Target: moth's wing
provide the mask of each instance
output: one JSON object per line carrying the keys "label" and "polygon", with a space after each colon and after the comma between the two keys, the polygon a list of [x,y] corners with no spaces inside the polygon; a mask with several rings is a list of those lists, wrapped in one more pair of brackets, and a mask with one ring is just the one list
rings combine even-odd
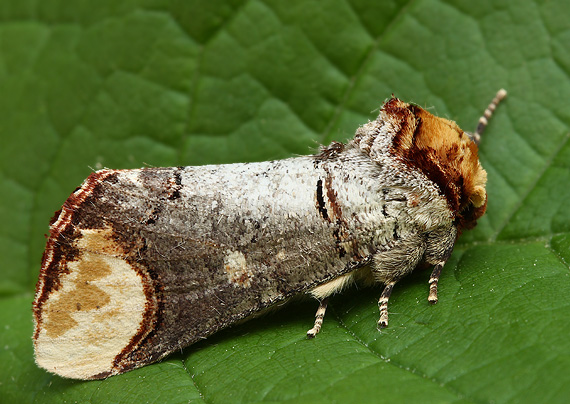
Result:
{"label": "moth's wing", "polygon": [[[336,254],[334,240],[323,242],[323,232],[331,233],[321,219],[313,221],[304,214],[294,212],[281,223],[257,221],[255,212],[226,214],[220,211],[232,195],[230,191],[218,193],[210,192],[204,186],[193,194],[191,190],[182,191],[183,168],[115,171],[105,170],[93,174],[70,197],[52,223],[34,302],[36,360],[39,366],[62,376],[81,379],[99,379],[151,363],[273,303],[328,279],[347,265]],[[297,233],[302,226],[319,241],[314,243],[299,238]],[[313,199],[312,185],[308,195]]]}

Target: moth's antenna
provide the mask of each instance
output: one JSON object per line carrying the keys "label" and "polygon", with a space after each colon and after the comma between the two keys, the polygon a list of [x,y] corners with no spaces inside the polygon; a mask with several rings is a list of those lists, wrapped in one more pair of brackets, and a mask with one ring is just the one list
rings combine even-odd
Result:
{"label": "moth's antenna", "polygon": [[493,114],[493,113],[500,102],[502,100],[507,96],[507,91],[504,89],[500,89],[495,96],[484,112],[483,116],[480,117],[475,133],[470,134],[470,136],[477,145],[479,144],[481,136],[487,125],[489,120]]}

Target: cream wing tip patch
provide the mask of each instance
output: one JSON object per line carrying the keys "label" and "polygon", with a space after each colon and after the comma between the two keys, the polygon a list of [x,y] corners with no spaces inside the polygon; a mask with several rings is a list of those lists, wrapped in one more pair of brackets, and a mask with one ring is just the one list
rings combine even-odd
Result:
{"label": "cream wing tip patch", "polygon": [[145,291],[145,284],[148,280],[134,267],[124,259],[111,255],[112,251],[101,252],[100,245],[106,245],[108,251],[110,243],[109,229],[101,230],[81,230],[82,236],[76,241],[76,246],[81,252],[75,260],[67,262],[58,272],[59,288],[50,290],[36,317],[36,332],[34,338],[34,344],[37,364],[49,371],[68,378],[81,379],[99,378],[118,373],[121,356],[134,348],[133,344],[140,335],[153,304],[149,300]]}

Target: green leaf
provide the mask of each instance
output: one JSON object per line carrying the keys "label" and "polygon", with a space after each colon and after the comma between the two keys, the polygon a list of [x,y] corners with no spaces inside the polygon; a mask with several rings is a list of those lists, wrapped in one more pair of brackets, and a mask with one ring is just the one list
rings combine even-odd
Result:
{"label": "green leaf", "polygon": [[[0,0],[0,271],[0,395],[2,401],[23,403],[196,402],[220,403],[271,402],[566,402],[570,394],[570,208],[570,110],[567,105],[570,98],[570,5],[562,0],[509,2],[505,1],[423,0],[405,3],[365,0],[281,1],[129,0],[117,2]],[[33,360],[31,304],[50,216],[93,169],[230,163],[281,158],[313,152],[319,143],[350,139],[358,126],[375,117],[378,107],[392,94],[423,106],[471,131],[495,92],[503,86],[510,94],[499,108],[483,137],[479,156],[488,173],[489,210],[475,229],[463,235],[441,278],[438,305],[427,304],[427,273],[419,271],[397,285],[391,299],[390,328],[377,332],[379,288],[354,288],[333,298],[321,333],[312,341],[303,337],[313,321],[316,302],[295,301],[273,312],[221,332],[159,363],[102,381],[81,382],[62,379],[38,369]]]}

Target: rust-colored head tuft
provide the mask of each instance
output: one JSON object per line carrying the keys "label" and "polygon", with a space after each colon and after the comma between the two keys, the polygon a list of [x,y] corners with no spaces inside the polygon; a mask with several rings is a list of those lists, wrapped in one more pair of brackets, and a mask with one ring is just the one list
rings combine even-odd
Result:
{"label": "rust-colored head tuft", "polygon": [[478,159],[478,148],[468,135],[452,121],[437,117],[417,106],[405,103],[397,99],[393,98],[384,105],[383,111],[398,118],[400,125],[400,129],[393,139],[392,146],[393,152],[412,168],[421,170],[426,176],[438,186],[442,194],[446,197],[449,207],[458,219],[468,208],[472,213],[469,221],[474,221],[484,213],[487,197],[485,187],[487,176]]}

